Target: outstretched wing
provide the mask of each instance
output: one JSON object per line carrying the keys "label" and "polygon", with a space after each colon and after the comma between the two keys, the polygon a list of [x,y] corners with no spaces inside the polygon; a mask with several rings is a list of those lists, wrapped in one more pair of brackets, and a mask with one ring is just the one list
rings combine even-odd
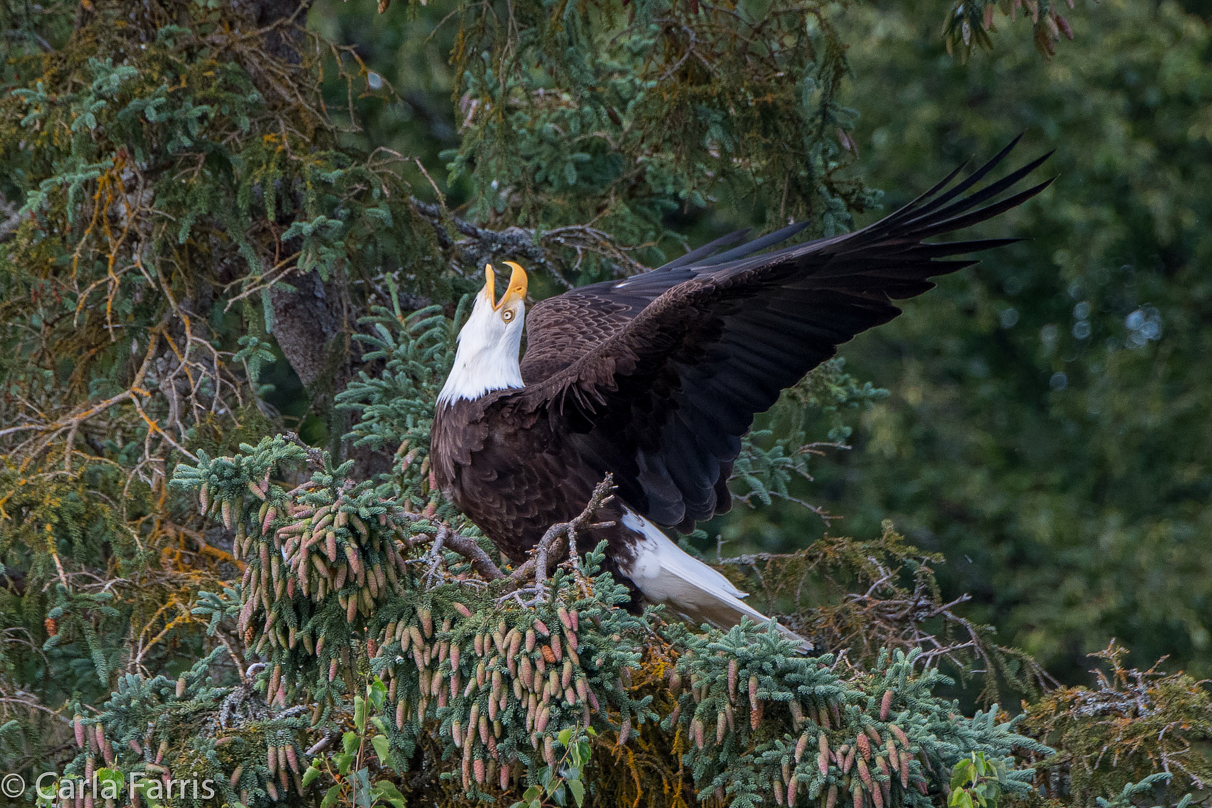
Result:
{"label": "outstretched wing", "polygon": [[[599,284],[590,297],[574,302],[567,320],[541,319],[527,355],[534,381],[509,397],[513,405],[544,412],[568,436],[569,448],[601,472],[612,471],[622,498],[652,521],[686,530],[730,505],[726,481],[755,414],[772,407],[780,392],[836,353],[836,347],[862,331],[892,319],[900,312],[890,301],[914,297],[934,286],[928,279],[976,263],[964,256],[1015,241],[1003,239],[928,244],[925,239],[971,226],[1006,211],[1043,190],[1051,179],[995,202],[1043,162],[1047,155],[981,188],[972,190],[1014,147],[1014,143],[950,189],[962,167],[906,207],[858,232],[759,254],[744,247],[704,260],[691,259],[669,269],[640,276],[615,285]],[[583,340],[588,322],[590,346],[577,356],[561,342]],[[599,323],[592,320],[594,310],[609,310]],[[530,358],[537,347],[543,358]]]}
{"label": "outstretched wing", "polygon": [[591,284],[539,302],[526,316],[527,348],[520,367],[525,384],[531,384],[543,380],[591,352],[622,329],[646,307],[666,291],[707,271],[717,264],[747,256],[792,238],[807,226],[807,222],[795,224],[764,237],[746,242],[733,249],[722,251],[742,241],[749,231],[739,230],[717,239],[651,271],[622,280]]}

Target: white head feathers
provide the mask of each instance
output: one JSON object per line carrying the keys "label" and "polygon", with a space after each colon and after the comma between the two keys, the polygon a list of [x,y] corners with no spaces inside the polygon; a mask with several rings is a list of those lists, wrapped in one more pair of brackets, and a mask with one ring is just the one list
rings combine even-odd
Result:
{"label": "white head feathers", "polygon": [[470,316],[458,335],[458,347],[453,367],[438,397],[438,403],[451,403],[460,399],[473,400],[495,390],[520,388],[524,386],[521,377],[519,356],[525,311],[525,298],[528,282],[525,271],[517,263],[505,262],[513,271],[506,291],[498,303],[494,299],[495,274],[491,265],[485,267],[486,285],[476,299]]}

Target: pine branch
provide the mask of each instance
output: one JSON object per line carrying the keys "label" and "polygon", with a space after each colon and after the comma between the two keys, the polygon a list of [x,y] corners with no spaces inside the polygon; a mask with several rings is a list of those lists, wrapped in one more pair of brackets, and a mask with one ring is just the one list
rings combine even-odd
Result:
{"label": "pine branch", "polygon": [[288,430],[282,433],[285,438],[291,443],[303,449],[306,453],[307,460],[308,464],[321,469],[324,465],[324,453],[320,450],[313,447],[306,443],[299,437],[297,433]]}

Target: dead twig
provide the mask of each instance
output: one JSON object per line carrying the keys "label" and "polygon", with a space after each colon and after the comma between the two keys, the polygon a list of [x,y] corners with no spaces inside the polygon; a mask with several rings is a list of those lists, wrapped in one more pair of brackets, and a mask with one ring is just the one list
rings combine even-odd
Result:
{"label": "dead twig", "polygon": [[431,549],[426,555],[432,554],[440,560],[440,549],[449,549],[464,557],[478,574],[488,581],[500,580],[507,577],[473,538],[463,535],[446,524],[432,517],[398,510],[394,510],[391,516],[416,523],[426,522],[433,525],[437,528],[433,538],[418,536],[411,539],[408,544],[413,545],[429,541],[439,550]]}
{"label": "dead twig", "polygon": [[297,433],[290,431],[286,431],[282,434],[288,441],[304,449],[306,453],[308,464],[319,467],[323,467],[323,452],[307,444],[299,437]]}

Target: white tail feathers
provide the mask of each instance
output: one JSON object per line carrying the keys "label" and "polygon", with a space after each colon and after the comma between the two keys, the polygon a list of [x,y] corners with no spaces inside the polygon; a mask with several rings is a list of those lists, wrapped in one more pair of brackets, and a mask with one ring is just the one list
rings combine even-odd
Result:
{"label": "white tail feathers", "polygon": [[[722,574],[686,553],[653,523],[629,510],[621,520],[623,525],[637,534],[635,562],[622,569],[648,601],[665,605],[668,611],[696,626],[706,623],[725,629],[735,626],[746,616],[759,625],[773,621],[742,601],[747,594],[739,590]],[[787,637],[811,649],[811,644],[780,624],[779,629]]]}

